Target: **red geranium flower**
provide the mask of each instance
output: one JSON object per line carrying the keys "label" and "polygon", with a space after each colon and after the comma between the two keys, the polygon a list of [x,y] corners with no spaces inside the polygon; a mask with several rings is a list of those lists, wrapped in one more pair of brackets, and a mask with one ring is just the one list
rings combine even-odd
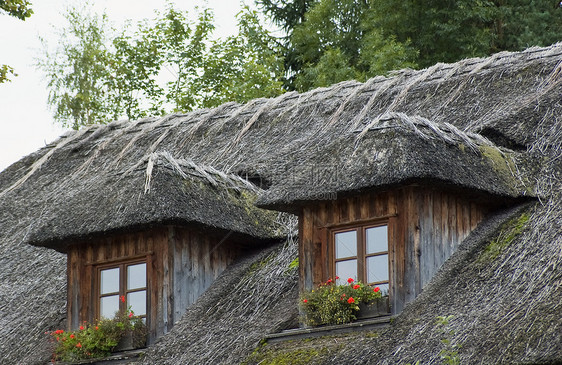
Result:
{"label": "red geranium flower", "polygon": [[81,348],[82,347],[81,343],[79,343],[75,346],[78,348]]}
{"label": "red geranium flower", "polygon": [[349,302],[350,304],[355,302],[354,298],[352,297],[351,297],[347,300],[348,304]]}
{"label": "red geranium flower", "polygon": [[374,290],[375,293],[380,291],[380,288],[379,287],[375,287]]}
{"label": "red geranium flower", "polygon": [[303,302],[306,303],[308,302],[307,299],[304,299]]}
{"label": "red geranium flower", "polygon": [[353,289],[359,289],[360,287],[361,286],[357,284],[353,286]]}
{"label": "red geranium flower", "polygon": [[326,283],[327,284],[328,284],[332,283],[332,279],[328,279]]}
{"label": "red geranium flower", "polygon": [[75,335],[73,334],[72,333],[69,337],[73,339],[74,337],[75,339]]}
{"label": "red geranium flower", "polygon": [[128,316],[130,319],[133,315],[133,312],[130,312]]}
{"label": "red geranium flower", "polygon": [[354,279],[350,278],[349,279],[348,277],[347,282],[351,284],[352,283],[354,282]]}
{"label": "red geranium flower", "polygon": [[339,276],[336,276],[335,278],[336,280],[339,279]]}
{"label": "red geranium flower", "polygon": [[80,326],[79,328],[80,330],[84,330],[84,326]]}
{"label": "red geranium flower", "polygon": [[95,330],[99,330],[99,327],[97,326],[95,326]]}
{"label": "red geranium flower", "polygon": [[120,298],[121,302],[125,303],[125,299],[126,301],[125,296],[120,296]]}

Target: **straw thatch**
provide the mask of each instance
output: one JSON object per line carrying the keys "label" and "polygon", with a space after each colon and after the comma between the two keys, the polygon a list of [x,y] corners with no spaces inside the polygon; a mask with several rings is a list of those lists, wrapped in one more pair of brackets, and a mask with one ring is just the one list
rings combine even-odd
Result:
{"label": "straw thatch", "polygon": [[[48,358],[48,351],[42,346],[43,332],[63,325],[65,306],[65,256],[27,243],[64,250],[67,241],[157,224],[200,224],[220,230],[234,230],[246,238],[264,239],[278,236],[277,215],[253,206],[257,194],[262,205],[290,210],[290,204],[323,197],[327,193],[347,194],[371,188],[419,181],[456,187],[504,199],[531,195],[540,198],[523,233],[493,259],[478,260],[493,231],[509,214],[484,221],[480,235],[475,231],[421,295],[404,310],[379,343],[375,337],[353,342],[353,353],[344,350],[324,360],[383,363],[436,362],[442,334],[434,328],[435,315],[455,315],[450,322],[454,342],[463,345],[459,356],[468,363],[536,363],[561,361],[560,274],[561,173],[562,169],[561,74],[562,44],[515,53],[501,53],[485,59],[471,59],[448,65],[440,64],[421,71],[403,70],[390,77],[377,77],[365,83],[347,82],[302,94],[288,93],[273,99],[256,99],[243,106],[234,103],[186,114],[89,127],[67,135],[0,172],[0,355],[3,363],[30,363]],[[296,283],[293,272],[285,281],[260,280],[261,270],[250,270],[251,257],[225,275],[147,355],[157,362],[167,358],[188,362],[199,358],[213,361],[215,352],[234,364],[251,352],[261,336],[284,326]],[[294,257],[273,254],[264,268],[279,274]],[[230,297],[234,316],[228,319],[212,302],[227,304]],[[243,299],[262,292],[268,294],[251,306]],[[185,351],[187,344],[194,344],[197,351]],[[290,294],[284,296],[274,288],[279,287]],[[263,256],[252,256],[259,264]],[[233,329],[228,332],[221,319]]]}

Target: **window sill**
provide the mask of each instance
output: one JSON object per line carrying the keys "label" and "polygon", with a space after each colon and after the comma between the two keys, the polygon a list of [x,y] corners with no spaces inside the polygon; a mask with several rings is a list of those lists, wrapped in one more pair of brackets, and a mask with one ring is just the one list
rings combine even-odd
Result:
{"label": "window sill", "polygon": [[285,330],[279,333],[271,334],[265,337],[268,343],[277,343],[292,340],[325,336],[349,332],[364,331],[386,327],[390,324],[391,316],[389,315],[361,320],[346,324],[325,326],[310,328],[302,328]]}

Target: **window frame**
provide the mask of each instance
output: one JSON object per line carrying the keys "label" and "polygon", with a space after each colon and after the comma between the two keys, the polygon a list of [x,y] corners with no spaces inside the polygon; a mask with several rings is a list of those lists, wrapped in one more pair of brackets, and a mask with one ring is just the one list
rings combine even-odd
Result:
{"label": "window frame", "polygon": [[[391,263],[391,257],[390,224],[389,219],[380,219],[371,221],[358,223],[351,223],[334,226],[331,227],[329,233],[329,271],[330,277],[335,279],[336,275],[336,263],[356,258],[357,262],[357,280],[367,285],[375,286],[380,285],[388,285],[388,294],[390,294],[392,286]],[[368,257],[382,256],[380,255],[387,255],[388,261],[388,281],[382,281],[368,282],[366,270]],[[357,242],[357,256],[353,256],[336,258],[336,234],[355,230]],[[386,225],[387,231],[387,247],[386,251],[375,252],[367,254],[366,230],[370,228],[382,227]]]}
{"label": "window frame", "polygon": [[[138,317],[143,318],[148,324],[149,302],[149,266],[150,260],[145,256],[138,258],[107,262],[98,264],[94,266],[95,277],[94,290],[93,294],[95,319],[101,319],[101,298],[116,295],[119,297],[119,312],[125,312],[128,308],[127,298],[124,303],[120,300],[121,296],[128,298],[128,294],[145,290],[146,293],[145,302],[146,313],[142,315],[134,314]],[[146,286],[141,288],[127,289],[127,275],[128,277],[127,267],[138,264],[145,264]],[[114,269],[112,268],[119,268],[119,290],[120,291],[102,294],[101,291],[101,272],[104,270]]]}

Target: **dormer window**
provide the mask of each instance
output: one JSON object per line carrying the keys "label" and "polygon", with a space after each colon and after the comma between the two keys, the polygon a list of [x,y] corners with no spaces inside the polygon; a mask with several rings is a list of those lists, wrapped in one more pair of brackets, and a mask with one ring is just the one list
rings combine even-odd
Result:
{"label": "dormer window", "polygon": [[333,230],[331,236],[333,255],[332,277],[339,277],[336,282],[343,285],[348,278],[361,281],[366,284],[379,286],[383,293],[387,293],[389,288],[389,266],[388,243],[388,233],[387,224],[383,223],[373,225],[369,225],[343,229]]}
{"label": "dormer window", "polygon": [[414,299],[423,289],[439,268],[491,208],[473,196],[454,190],[439,190],[429,186],[412,185],[400,187],[385,191],[365,192],[331,201],[311,201],[303,204],[299,218],[299,240],[300,290],[310,290],[331,278],[339,277],[338,284],[346,284],[348,278],[379,287],[388,300],[388,311],[393,315],[400,313],[406,304]]}

